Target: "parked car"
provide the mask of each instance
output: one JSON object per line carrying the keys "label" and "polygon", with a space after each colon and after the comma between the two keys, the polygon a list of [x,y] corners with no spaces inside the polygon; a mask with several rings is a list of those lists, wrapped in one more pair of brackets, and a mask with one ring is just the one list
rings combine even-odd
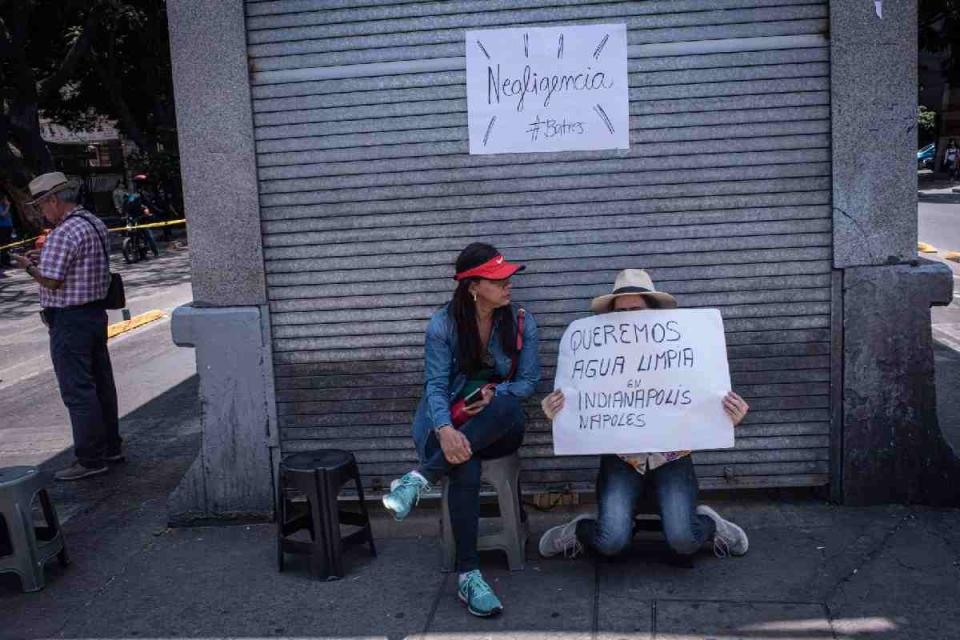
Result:
{"label": "parked car", "polygon": [[918,169],[932,169],[935,163],[936,149],[935,143],[931,143],[921,148],[917,153],[917,157]]}

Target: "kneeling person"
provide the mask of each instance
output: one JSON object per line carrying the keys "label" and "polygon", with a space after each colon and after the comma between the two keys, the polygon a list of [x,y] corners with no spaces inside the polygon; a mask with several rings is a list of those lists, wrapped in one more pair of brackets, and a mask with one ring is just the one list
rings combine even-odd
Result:
{"label": "kneeling person", "polygon": [[[704,505],[697,506],[698,484],[689,450],[676,452],[602,456],[597,485],[598,515],[579,515],[568,523],[551,528],[544,533],[539,544],[540,554],[546,557],[561,554],[574,557],[586,546],[605,556],[616,556],[629,545],[633,537],[634,511],[647,483],[651,484],[661,517],[664,535],[670,548],[679,555],[693,555],[711,540],[718,556],[746,554],[749,540],[742,528],[723,518],[713,509]],[[591,307],[595,313],[677,308],[676,300],[670,294],[655,291],[652,281],[644,270],[626,270],[618,274],[613,292],[593,300]],[[731,391],[722,400],[724,410],[736,427],[743,419],[750,408],[740,396]],[[551,421],[564,407],[564,396],[560,389],[543,398],[541,407]]]}

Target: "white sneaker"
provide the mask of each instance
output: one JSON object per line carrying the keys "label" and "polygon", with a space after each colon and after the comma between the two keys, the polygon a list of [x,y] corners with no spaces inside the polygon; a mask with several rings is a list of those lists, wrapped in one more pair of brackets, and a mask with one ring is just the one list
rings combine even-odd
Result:
{"label": "white sneaker", "polygon": [[566,557],[575,558],[583,549],[582,544],[577,540],[576,533],[577,523],[582,520],[596,518],[595,514],[582,514],[567,523],[550,528],[542,536],[539,542],[539,551],[542,557],[551,557],[562,553]]}
{"label": "white sneaker", "polygon": [[716,531],[714,537],[714,550],[716,557],[725,557],[729,554],[736,556],[742,556],[747,552],[749,545],[748,537],[741,527],[723,518],[713,509],[705,505],[699,505],[696,509],[696,513],[710,518],[716,524]]}

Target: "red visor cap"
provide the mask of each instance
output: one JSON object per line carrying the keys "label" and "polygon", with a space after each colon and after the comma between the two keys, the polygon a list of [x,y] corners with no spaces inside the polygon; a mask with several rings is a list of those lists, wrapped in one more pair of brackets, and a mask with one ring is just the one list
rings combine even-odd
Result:
{"label": "red visor cap", "polygon": [[525,265],[520,265],[508,262],[501,254],[486,262],[471,269],[455,274],[454,279],[458,281],[472,277],[478,277],[491,280],[501,280],[509,277],[519,271],[524,269]]}

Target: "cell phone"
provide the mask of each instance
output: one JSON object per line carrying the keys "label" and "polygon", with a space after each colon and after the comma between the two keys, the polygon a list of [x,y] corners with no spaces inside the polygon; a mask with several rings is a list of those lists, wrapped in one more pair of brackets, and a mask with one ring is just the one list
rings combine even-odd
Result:
{"label": "cell phone", "polygon": [[483,387],[479,387],[464,398],[464,403],[468,406],[477,403],[483,399]]}

